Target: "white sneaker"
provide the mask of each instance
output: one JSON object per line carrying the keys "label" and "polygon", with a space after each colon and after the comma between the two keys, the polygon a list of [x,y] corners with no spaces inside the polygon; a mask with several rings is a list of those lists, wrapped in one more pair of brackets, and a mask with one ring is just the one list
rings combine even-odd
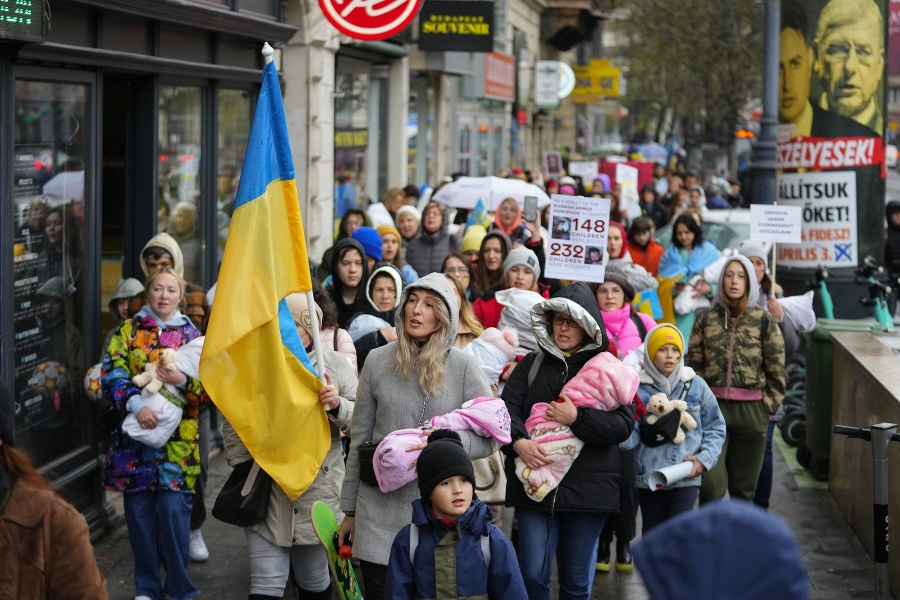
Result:
{"label": "white sneaker", "polygon": [[190,531],[189,556],[192,561],[199,562],[205,562],[209,557],[209,551],[203,539],[201,531],[199,529]]}

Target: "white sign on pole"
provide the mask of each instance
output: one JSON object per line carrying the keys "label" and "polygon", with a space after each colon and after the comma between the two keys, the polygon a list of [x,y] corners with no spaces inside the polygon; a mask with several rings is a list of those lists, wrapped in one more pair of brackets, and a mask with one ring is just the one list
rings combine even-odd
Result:
{"label": "white sign on pole", "polygon": [[796,244],[778,246],[778,263],[794,267],[814,268],[820,265],[828,267],[855,267],[858,263],[856,174],[852,171],[827,171],[799,173],[778,173],[778,206],[788,205],[801,207],[802,211],[801,240]]}
{"label": "white sign on pole", "polygon": [[610,216],[610,201],[606,199],[589,198],[553,194],[552,199],[549,229],[550,236],[545,268],[547,277],[588,282],[603,282],[605,274],[605,264],[603,258],[606,252],[607,240]]}
{"label": "white sign on pole", "polygon": [[558,108],[560,101],[559,91],[560,81],[560,76],[559,61],[537,61],[535,67],[535,105],[540,108]]}
{"label": "white sign on pole", "polygon": [[599,166],[597,161],[570,161],[567,172],[571,176],[580,176],[585,184],[589,184],[593,182],[594,178],[599,172]]}
{"label": "white sign on pole", "polygon": [[793,244],[801,242],[802,217],[802,207],[794,205],[767,205],[754,204],[750,205],[751,213],[751,225],[750,240],[762,242],[787,243]]}
{"label": "white sign on pole", "polygon": [[641,215],[638,188],[638,168],[619,163],[616,166],[616,183],[621,186],[621,191],[619,201],[619,209],[628,214],[631,220]]}

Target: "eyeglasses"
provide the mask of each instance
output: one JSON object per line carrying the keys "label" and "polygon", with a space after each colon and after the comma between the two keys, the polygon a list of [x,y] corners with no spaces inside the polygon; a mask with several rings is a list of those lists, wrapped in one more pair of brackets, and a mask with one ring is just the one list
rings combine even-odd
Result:
{"label": "eyeglasses", "polygon": [[444,273],[452,275],[455,274],[465,275],[468,276],[470,271],[465,267],[449,267],[444,269]]}
{"label": "eyeglasses", "polygon": [[552,320],[553,325],[560,326],[564,324],[570,328],[576,328],[580,327],[579,323],[573,319],[564,317],[560,315],[555,315]]}
{"label": "eyeglasses", "polygon": [[833,63],[843,63],[849,60],[852,49],[855,53],[859,63],[867,66],[878,60],[884,51],[879,51],[868,45],[860,45],[848,42],[836,42],[827,45],[824,52],[825,59]]}
{"label": "eyeglasses", "polygon": [[345,223],[347,226],[352,227],[360,227],[363,225],[363,221],[352,219],[348,219]]}

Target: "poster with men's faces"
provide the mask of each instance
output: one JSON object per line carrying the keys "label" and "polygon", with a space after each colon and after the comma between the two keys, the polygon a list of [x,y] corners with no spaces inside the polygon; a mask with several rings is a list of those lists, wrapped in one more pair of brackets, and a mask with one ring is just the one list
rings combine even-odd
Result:
{"label": "poster with men's faces", "polygon": [[782,0],[780,37],[777,162],[778,176],[778,204],[801,206],[804,217],[802,243],[778,245],[778,262],[791,267],[812,268],[819,266],[854,268],[864,255],[880,254],[881,240],[871,232],[881,231],[883,215],[886,108],[886,0]]}

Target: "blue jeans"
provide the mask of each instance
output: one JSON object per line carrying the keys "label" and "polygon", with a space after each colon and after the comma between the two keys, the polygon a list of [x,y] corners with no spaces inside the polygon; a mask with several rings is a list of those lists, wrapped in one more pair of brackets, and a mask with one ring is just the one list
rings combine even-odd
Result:
{"label": "blue jeans", "polygon": [[591,595],[600,533],[607,517],[606,513],[555,513],[551,521],[551,513],[516,506],[519,537],[519,561],[524,581],[530,600],[550,600],[550,585],[554,554],[557,560],[559,583],[559,600],[589,599]]}
{"label": "blue jeans", "polygon": [[773,438],[775,421],[770,419],[767,431],[765,454],[757,485],[755,496],[753,502],[755,505],[767,510],[769,507],[773,481]]}
{"label": "blue jeans", "polygon": [[[136,595],[144,595],[157,600],[165,596],[172,600],[185,600],[197,596],[199,591],[189,579],[186,570],[189,558],[189,542],[192,495],[180,492],[162,491],[151,491],[124,493],[124,510],[127,527],[134,558]],[[160,567],[166,569],[166,581],[164,587],[161,580]]]}

